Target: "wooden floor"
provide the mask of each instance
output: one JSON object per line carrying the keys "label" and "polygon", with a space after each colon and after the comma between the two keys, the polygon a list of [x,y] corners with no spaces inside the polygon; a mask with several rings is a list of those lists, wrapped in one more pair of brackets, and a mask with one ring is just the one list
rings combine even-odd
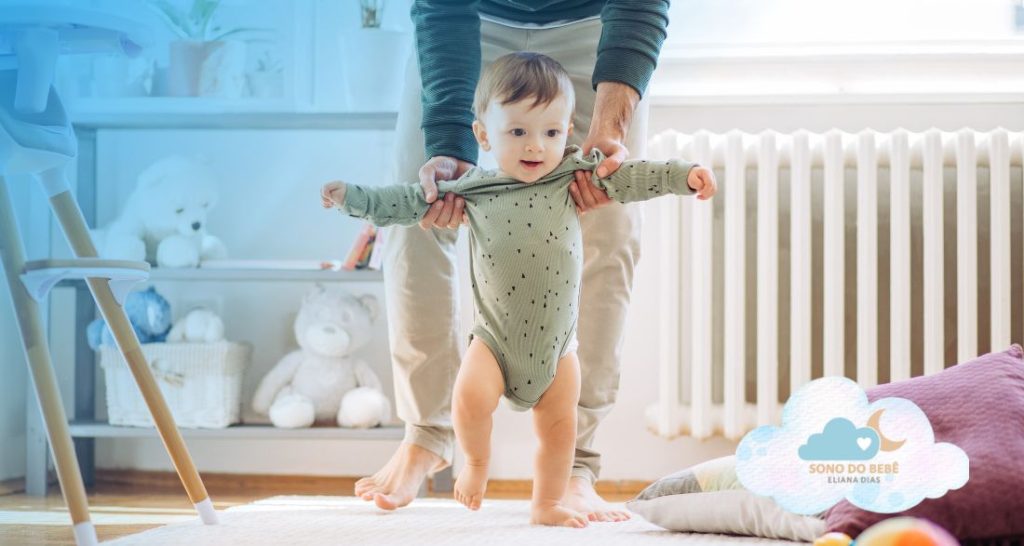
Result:
{"label": "wooden floor", "polygon": [[[194,511],[174,474],[130,471],[97,471],[97,484],[89,493],[90,510],[100,541],[109,540],[194,516]],[[58,489],[55,484],[47,497],[30,497],[22,493],[5,494],[0,487],[0,546],[27,545],[74,545],[69,518]],[[204,481],[216,508],[220,510],[277,495],[352,495],[356,478],[339,478],[214,474],[204,474]],[[510,481],[493,480],[488,485],[488,497],[496,499],[530,499],[530,482],[523,480]],[[608,501],[621,502],[631,498],[648,484],[642,482],[599,482],[597,489]],[[430,497],[448,498],[451,493],[429,493]],[[7,489],[18,489],[9,485]]]}

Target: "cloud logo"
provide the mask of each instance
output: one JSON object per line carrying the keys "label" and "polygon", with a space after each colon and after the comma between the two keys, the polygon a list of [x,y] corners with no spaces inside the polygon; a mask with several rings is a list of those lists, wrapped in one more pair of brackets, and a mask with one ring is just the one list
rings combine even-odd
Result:
{"label": "cloud logo", "polygon": [[736,472],[740,483],[753,493],[768,497],[790,512],[811,515],[821,513],[844,499],[865,510],[884,513],[905,511],[928,498],[937,498],[964,485],[968,479],[968,458],[962,449],[950,443],[936,443],[929,419],[915,403],[902,398],[886,398],[869,402],[863,389],[854,381],[841,377],[827,377],[810,382],[793,394],[783,407],[782,426],[761,426],[746,434],[736,449]]}
{"label": "cloud logo", "polygon": [[852,422],[845,418],[837,417],[827,423],[823,432],[811,435],[806,444],[799,447],[798,454],[802,460],[826,460],[830,461],[845,460],[869,460],[877,454],[880,444],[879,434],[873,429],[868,427],[857,429]]}

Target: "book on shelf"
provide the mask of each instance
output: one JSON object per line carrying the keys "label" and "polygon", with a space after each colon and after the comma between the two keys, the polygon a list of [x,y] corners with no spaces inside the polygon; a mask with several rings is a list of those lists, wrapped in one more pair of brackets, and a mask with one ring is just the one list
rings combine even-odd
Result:
{"label": "book on shelf", "polygon": [[364,269],[367,267],[373,248],[375,244],[375,236],[370,239],[370,240],[364,248],[363,252],[359,260],[356,265],[356,269]]}
{"label": "book on shelf", "polygon": [[200,263],[199,268],[213,270],[277,270],[308,271],[327,270],[338,271],[343,270],[380,269],[383,241],[382,232],[367,222],[356,236],[345,260],[285,259],[229,259],[205,260]]}
{"label": "book on shelf", "polygon": [[376,232],[376,227],[367,222],[354,240],[343,266],[344,270],[353,270],[357,269],[369,246],[372,242]]}
{"label": "book on shelf", "polygon": [[378,228],[374,242],[373,249],[370,256],[369,262],[367,266],[369,269],[378,270],[382,269],[383,256],[387,238],[387,235],[390,230],[385,228]]}

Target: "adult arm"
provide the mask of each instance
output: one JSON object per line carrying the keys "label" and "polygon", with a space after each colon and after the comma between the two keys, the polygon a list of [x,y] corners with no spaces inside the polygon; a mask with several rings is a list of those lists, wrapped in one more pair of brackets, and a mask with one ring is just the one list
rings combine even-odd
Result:
{"label": "adult arm", "polygon": [[609,0],[601,12],[602,34],[598,45],[596,65],[592,77],[592,85],[596,88],[601,82],[612,81],[627,84],[635,90],[638,96],[642,96],[655,69],[660,51],[667,34],[669,0]]}
{"label": "adult arm", "polygon": [[424,133],[426,158],[445,156],[475,164],[477,160],[477,143],[471,130],[473,96],[481,68],[480,20],[478,10],[479,0],[415,0],[411,10],[422,85],[422,128]]}
{"label": "adult arm", "polygon": [[[669,0],[609,0],[601,14],[603,25],[592,82],[597,92],[591,126],[583,145],[585,155],[593,148],[599,148],[607,158],[599,168],[600,176],[616,171],[628,155],[625,142],[634,111],[646,88],[656,66],[659,53],[666,36],[668,21]],[[570,187],[571,194],[581,213],[611,201],[606,194],[590,182],[589,171],[576,172],[576,180]]]}
{"label": "adult arm", "polygon": [[[594,111],[590,128],[582,147],[584,154],[588,154],[596,147],[606,156],[595,172],[600,176],[606,176],[616,171],[629,154],[624,144],[636,105],[640,98],[638,93],[629,85],[619,82],[603,82],[598,84]],[[578,171],[574,174],[576,179],[570,186],[570,192],[581,213],[603,205],[611,201],[607,194],[591,182],[591,171]]]}
{"label": "adult arm", "polygon": [[[426,202],[434,203],[437,198],[437,181],[457,179],[477,161],[477,144],[472,133],[472,101],[481,66],[480,39],[480,24],[477,0],[415,0],[410,14],[414,24],[422,90],[422,128],[425,140],[425,157],[429,158],[418,173]],[[439,205],[430,207],[427,213],[419,222],[421,228],[456,228],[464,219],[464,199],[448,195]]]}

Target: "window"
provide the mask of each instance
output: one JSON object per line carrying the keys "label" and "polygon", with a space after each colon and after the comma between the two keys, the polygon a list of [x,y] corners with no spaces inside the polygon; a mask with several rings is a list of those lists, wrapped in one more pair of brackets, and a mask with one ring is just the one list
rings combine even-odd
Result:
{"label": "window", "polygon": [[663,52],[671,56],[707,49],[745,49],[755,46],[798,46],[804,50],[810,45],[826,49],[839,47],[852,48],[869,45],[912,46],[946,46],[956,44],[968,47],[979,42],[1009,42],[1016,45],[1024,44],[1024,0],[687,0],[677,1],[671,4],[668,36]]}

